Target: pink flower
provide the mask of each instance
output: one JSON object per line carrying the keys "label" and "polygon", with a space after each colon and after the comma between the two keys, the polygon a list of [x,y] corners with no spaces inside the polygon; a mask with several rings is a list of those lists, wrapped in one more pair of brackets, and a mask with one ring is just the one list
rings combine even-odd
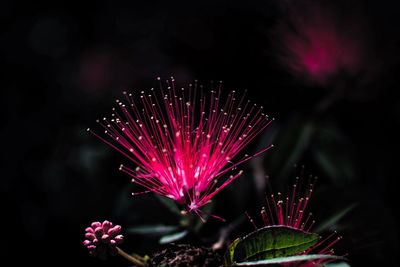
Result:
{"label": "pink flower", "polygon": [[222,84],[220,83],[217,90],[205,95],[196,83],[187,89],[177,88],[173,78],[166,82],[166,89],[160,81],[160,89],[151,89],[150,93],[140,92],[140,104],[134,101],[134,95],[124,92],[125,101],[116,100],[119,109],[114,109],[111,118],[105,118],[98,123],[104,128],[105,138],[91,131],[95,135],[121,153],[138,167],[132,168],[121,165],[120,170],[132,176],[132,182],[140,185],[150,191],[174,200],[180,204],[184,204],[187,210],[199,213],[199,208],[208,203],[215,195],[241,175],[242,171],[238,171],[226,178],[227,173],[236,169],[236,166],[269,149],[272,145],[266,148],[252,156],[245,156],[234,163],[232,161],[252,139],[268,126],[271,121],[262,111],[263,108],[249,102],[242,97],[237,97],[235,91],[231,91],[226,97],[226,102],[222,94]]}
{"label": "pink flower", "polygon": [[281,24],[277,31],[280,39],[283,50],[282,64],[288,68],[293,74],[315,84],[325,86],[339,75],[343,74],[349,77],[355,76],[361,73],[364,69],[366,64],[365,60],[368,41],[363,19],[357,10],[351,10],[350,15],[346,13],[341,9],[335,10],[335,4],[330,2],[322,4],[317,1],[300,1],[296,4],[292,5],[288,8],[287,18],[285,22]]}
{"label": "pink flower", "polygon": [[[291,194],[285,197],[280,193],[267,197],[267,207],[262,207],[261,214],[262,220],[265,226],[274,226],[279,225],[286,226],[301,230],[309,233],[315,222],[312,218],[312,213],[306,213],[307,208],[313,191],[313,183],[310,184],[304,195],[298,188],[298,178],[293,186]],[[332,247],[343,237],[337,236],[336,231],[327,237],[321,240],[316,244],[301,254],[322,254],[333,255],[334,251]],[[333,260],[331,259],[316,259],[318,260],[308,261],[295,266],[309,267],[307,266],[321,266],[325,263]]]}
{"label": "pink flower", "polygon": [[98,256],[104,258],[108,254],[117,254],[117,245],[123,242],[123,236],[120,234],[121,230],[121,226],[117,225],[114,226],[112,223],[107,220],[101,223],[99,222],[93,222],[90,227],[86,228],[85,232],[85,236],[86,240],[82,243],[88,250],[90,254],[94,256]]}

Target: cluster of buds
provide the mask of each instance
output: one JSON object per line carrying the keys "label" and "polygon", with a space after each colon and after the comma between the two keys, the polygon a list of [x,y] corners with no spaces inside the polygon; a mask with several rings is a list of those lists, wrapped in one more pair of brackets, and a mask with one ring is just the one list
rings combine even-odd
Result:
{"label": "cluster of buds", "polygon": [[93,222],[90,227],[86,228],[85,233],[86,240],[82,244],[88,249],[90,254],[94,256],[98,256],[102,258],[106,257],[108,253],[113,254],[117,254],[117,247],[123,240],[123,236],[120,234],[121,230],[121,226],[117,225],[114,226],[114,224],[106,220],[103,222]]}

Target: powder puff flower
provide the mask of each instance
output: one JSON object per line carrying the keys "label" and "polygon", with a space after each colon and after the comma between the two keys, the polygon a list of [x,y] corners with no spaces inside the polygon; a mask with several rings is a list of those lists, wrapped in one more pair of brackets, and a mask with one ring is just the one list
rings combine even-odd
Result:
{"label": "powder puff flower", "polygon": [[148,93],[141,91],[139,101],[134,99],[138,95],[124,92],[125,101],[115,100],[118,108],[114,108],[110,118],[105,118],[97,121],[104,129],[104,135],[88,130],[129,159],[136,167],[121,165],[120,170],[131,176],[133,182],[142,186],[149,192],[153,192],[171,199],[182,205],[189,211],[199,212],[200,208],[208,203],[215,195],[241,175],[242,171],[234,171],[238,165],[268,150],[272,145],[267,147],[253,155],[247,155],[233,162],[235,158],[243,149],[248,144],[269,125],[272,120],[263,113],[263,107],[251,103],[242,96],[238,97],[235,91],[229,92],[225,98],[222,92],[222,82],[215,91],[212,87],[209,94],[205,94],[197,83],[189,85],[187,89],[176,87],[174,79],[166,82],[166,89],[158,77],[160,84],[159,89],[153,89]]}
{"label": "powder puff flower", "polygon": [[[311,183],[304,194],[299,189],[298,179],[297,179],[292,191],[289,195],[285,197],[280,193],[276,195],[272,194],[271,196],[266,198],[267,202],[266,207],[263,207],[261,211],[261,216],[264,226],[285,226],[303,231],[309,233],[310,233],[315,222],[312,218],[313,217],[312,213],[306,213],[307,207],[313,192],[314,183]],[[332,247],[343,237],[337,235],[336,231],[327,237],[322,239],[313,246],[301,253],[301,255],[314,254],[319,254],[334,255],[334,251]],[[327,257],[304,262],[295,266],[305,267],[316,266],[321,266],[333,260],[331,258]],[[255,228],[257,228],[253,220],[249,217]],[[284,266],[291,266],[293,265],[287,264]]]}

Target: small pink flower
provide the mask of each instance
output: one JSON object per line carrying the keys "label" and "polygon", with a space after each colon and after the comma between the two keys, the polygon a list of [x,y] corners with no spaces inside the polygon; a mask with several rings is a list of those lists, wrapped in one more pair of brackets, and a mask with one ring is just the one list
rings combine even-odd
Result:
{"label": "small pink flower", "polygon": [[199,209],[210,201],[215,195],[241,175],[242,171],[238,171],[227,177],[227,173],[235,170],[236,166],[269,149],[272,145],[251,156],[247,155],[235,162],[231,161],[242,151],[244,147],[268,126],[271,121],[263,112],[262,107],[252,104],[232,91],[223,99],[221,82],[217,90],[213,90],[208,94],[204,94],[197,84],[189,85],[189,89],[177,88],[172,77],[166,84],[166,89],[160,81],[160,89],[151,89],[150,93],[140,92],[140,101],[135,102],[133,94],[124,92],[125,101],[116,100],[118,109],[114,109],[111,118],[104,118],[98,121],[104,129],[105,137],[88,130],[129,159],[133,163],[138,166],[134,169],[121,165],[120,170],[130,175],[133,182],[142,186],[148,190],[174,200],[178,203],[184,205],[187,210],[199,213]]}
{"label": "small pink flower", "polygon": [[[311,232],[313,226],[315,222],[312,218],[313,216],[311,212],[307,213],[307,207],[313,192],[313,183],[309,184],[308,188],[304,194],[299,190],[298,179],[297,179],[292,191],[288,196],[283,196],[280,192],[276,195],[272,194],[271,196],[266,198],[267,202],[267,206],[262,208],[261,213],[262,220],[265,226],[275,226],[279,225],[286,226],[307,232]],[[316,244],[301,254],[322,254],[333,255],[334,253],[333,246],[343,237],[339,236],[338,237],[336,232],[321,240]],[[296,266],[306,267],[313,266],[322,266],[333,259],[319,259],[302,263]],[[255,225],[252,219],[250,219],[253,224]],[[286,266],[291,266],[290,264]]]}
{"label": "small pink flower", "polygon": [[117,247],[123,240],[123,236],[120,234],[121,230],[121,226],[117,225],[114,226],[111,222],[106,220],[102,223],[98,222],[93,222],[90,227],[85,229],[85,236],[86,240],[84,240],[83,244],[88,250],[90,254],[94,256],[98,256],[104,258],[108,254],[114,255],[117,251]]}

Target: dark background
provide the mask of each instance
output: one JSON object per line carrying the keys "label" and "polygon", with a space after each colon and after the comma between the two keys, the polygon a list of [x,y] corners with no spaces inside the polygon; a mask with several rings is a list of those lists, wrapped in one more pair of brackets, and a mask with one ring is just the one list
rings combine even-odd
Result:
{"label": "dark background", "polygon": [[[156,76],[166,79],[172,74],[182,86],[197,78],[207,87],[210,80],[223,80],[226,88],[242,91],[248,89],[249,98],[265,106],[265,111],[277,119],[273,126],[248,149],[253,150],[274,140],[275,148],[260,162],[246,164],[247,176],[230,187],[243,188],[240,196],[231,198],[234,190],[228,189],[217,198],[218,207],[215,213],[231,220],[248,210],[254,213],[261,205],[259,199],[252,201],[253,174],[256,165],[269,175],[271,185],[284,188],[293,178],[292,167],[295,163],[306,165],[306,172],[320,176],[320,188],[315,197],[313,206],[321,220],[351,205],[357,205],[336,224],[336,228],[345,236],[340,249],[349,255],[352,265],[361,267],[364,262],[383,267],[393,261],[398,250],[398,221],[395,217],[398,191],[398,144],[400,115],[398,87],[399,7],[394,1],[336,1],[327,6],[334,9],[339,20],[354,13],[366,26],[366,35],[362,35],[363,53],[363,69],[355,75],[344,72],[321,84],[297,75],[280,60],[284,46],[280,46],[280,26],[287,18],[286,7],[295,1],[227,1],[137,2],[102,1],[79,3],[26,3],[5,0],[0,2],[0,57],[2,68],[1,98],[2,118],[0,129],[2,144],[1,176],[2,216],[2,252],[15,265],[29,264],[78,265],[127,265],[124,261],[115,259],[105,262],[91,258],[82,246],[84,228],[92,221],[108,219],[127,227],[140,221],[169,222],[159,203],[150,196],[130,198],[129,178],[117,171],[119,164],[127,161],[85,131],[87,127],[93,127],[97,118],[109,113],[115,99],[126,89],[133,92],[157,86]],[[156,247],[143,242],[143,237],[127,236],[126,250],[150,254]],[[339,86],[342,94],[323,112],[317,108]],[[213,237],[223,223],[212,221],[204,233]],[[310,126],[314,134],[307,133],[305,126]],[[331,138],[324,136],[325,130],[329,131]],[[360,36],[354,35],[355,43]]]}

